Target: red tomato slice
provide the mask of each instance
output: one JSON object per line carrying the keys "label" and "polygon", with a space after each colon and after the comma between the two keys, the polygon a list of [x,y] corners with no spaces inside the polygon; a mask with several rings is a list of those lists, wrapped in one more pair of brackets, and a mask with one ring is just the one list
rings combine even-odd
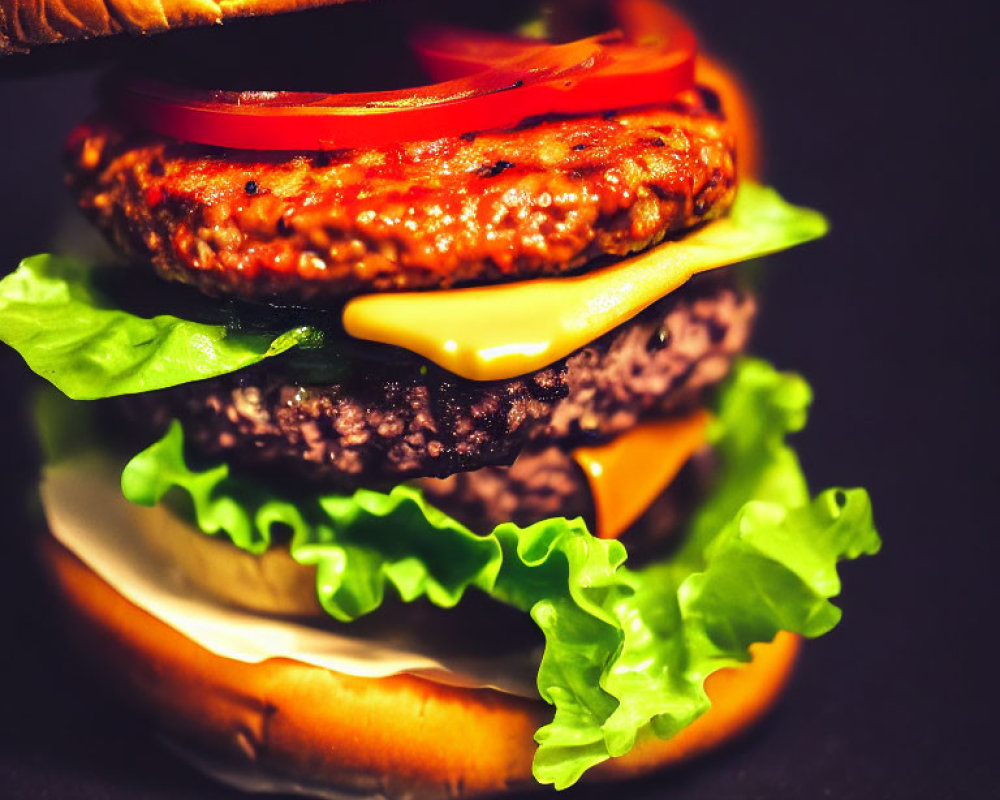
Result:
{"label": "red tomato slice", "polygon": [[421,66],[431,79],[441,81],[451,80],[481,71],[520,58],[536,54],[552,45],[547,41],[524,37],[515,37],[451,26],[425,26],[417,30],[410,39],[410,44]]}
{"label": "red tomato slice", "polygon": [[[667,11],[671,28],[634,41],[618,31],[561,45],[444,29],[435,34],[438,49],[432,58],[417,49],[435,79],[454,76],[439,83],[414,89],[348,94],[285,92],[199,92],[139,79],[126,83],[121,98],[121,112],[138,126],[172,138],[209,145],[250,150],[326,150],[390,145],[403,141],[427,140],[513,126],[531,117],[547,114],[582,114],[668,102],[694,85],[695,41],[689,30]],[[620,0],[614,5],[657,5],[654,0]],[[434,38],[424,31],[425,42]]]}
{"label": "red tomato slice", "polygon": [[[441,81],[450,80],[509,63],[513,60],[536,54],[553,45],[547,41],[528,37],[506,35],[451,26],[436,25],[419,28],[411,38],[411,45],[423,69],[432,79]],[[649,57],[650,48],[661,52],[668,48],[679,56],[696,52],[696,40],[687,24],[659,0],[609,0],[610,10],[621,28],[596,38],[615,45],[619,58],[630,48],[632,57]]]}

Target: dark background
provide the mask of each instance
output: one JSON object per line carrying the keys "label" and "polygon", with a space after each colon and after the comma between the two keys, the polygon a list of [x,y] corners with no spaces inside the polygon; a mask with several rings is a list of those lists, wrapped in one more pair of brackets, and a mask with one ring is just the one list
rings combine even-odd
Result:
{"label": "dark background", "polygon": [[[810,425],[796,440],[813,486],[864,485],[871,491],[885,548],[878,557],[845,566],[842,626],[807,647],[785,700],[764,725],[738,743],[696,764],[619,790],[624,798],[949,798],[991,796],[996,786],[993,670],[996,648],[996,445],[997,281],[995,180],[991,119],[997,96],[985,20],[970,3],[781,2],[777,0],[684,2],[708,45],[740,70],[759,102],[768,159],[767,178],[790,199],[824,210],[834,226],[827,240],[770,259],[755,349],[781,366],[805,373],[817,393]],[[0,714],[0,796],[21,798],[228,798],[236,796],[206,781],[129,727],[127,719],[95,696],[58,639],[24,541],[29,527],[21,498],[29,494],[34,468],[22,405],[29,379],[16,354],[0,349],[0,670],[8,672]],[[0,75],[0,271],[12,270],[21,256],[50,250],[71,211],[56,160],[63,135],[89,108],[93,71],[22,76],[23,66]],[[606,788],[573,791],[565,797],[603,797]]]}

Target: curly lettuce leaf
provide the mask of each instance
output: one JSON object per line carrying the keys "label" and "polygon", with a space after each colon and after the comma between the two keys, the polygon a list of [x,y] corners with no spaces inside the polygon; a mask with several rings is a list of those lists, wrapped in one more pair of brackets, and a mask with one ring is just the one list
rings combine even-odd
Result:
{"label": "curly lettuce leaf", "polygon": [[[424,597],[441,607],[454,607],[471,585],[525,610],[560,593],[574,595],[579,607],[588,607],[586,587],[600,586],[626,558],[621,543],[592,538],[582,520],[550,519],[523,529],[503,524],[488,536],[478,535],[428,503],[417,489],[402,484],[385,493],[361,489],[349,495],[282,496],[246,479],[231,475],[225,463],[197,472],[185,463],[183,427],[175,420],[164,437],[128,462],[122,474],[122,492],[133,503],[155,506],[172,488],[184,491],[199,528],[209,534],[224,534],[236,545],[256,555],[270,547],[279,526],[292,531],[290,550],[297,562],[317,566],[317,593],[324,608],[336,619],[348,622],[381,606],[387,583],[407,602]],[[589,603],[589,611],[598,618],[605,616],[599,603]],[[567,570],[576,576],[571,580],[559,575]]]}
{"label": "curly lettuce leaf", "polygon": [[562,788],[573,784],[585,771],[610,757],[626,754],[647,729],[662,739],[675,735],[711,706],[703,687],[705,679],[717,670],[747,662],[751,643],[771,641],[780,629],[815,638],[833,628],[841,614],[829,600],[841,591],[835,565],[839,560],[875,553],[880,547],[866,491],[828,489],[810,502],[806,481],[793,450],[784,442],[787,435],[804,427],[811,392],[799,376],[779,373],[762,361],[742,361],[718,397],[717,416],[708,435],[723,466],[713,491],[691,519],[682,547],[668,560],[627,574],[629,589],[616,599],[612,613],[622,623],[623,645],[602,676],[601,688],[620,702],[609,716],[582,724],[579,715],[563,715],[557,705],[554,722],[539,731],[534,769],[537,780]]}
{"label": "curly lettuce leaf", "polygon": [[78,260],[41,254],[24,260],[16,271],[0,280],[0,339],[19,352],[31,369],[73,399],[86,400],[151,391],[233,372],[315,339],[315,331],[307,327],[293,328],[276,337],[230,333],[225,326],[195,322],[167,314],[147,319],[116,308],[93,285],[93,268]]}
{"label": "curly lettuce leaf", "polygon": [[669,559],[641,570],[627,569],[622,543],[594,538],[581,520],[548,519],[523,529],[508,523],[480,536],[431,506],[412,487],[400,486],[385,494],[364,489],[349,495],[283,497],[220,466],[196,472],[184,461],[182,428],[175,422],[164,438],[128,463],[121,484],[131,501],[151,505],[178,488],[190,499],[196,523],[207,533],[222,533],[253,553],[270,547],[276,525],[292,529],[291,553],[299,562],[317,566],[317,593],[324,608],[335,618],[346,621],[377,609],[389,585],[406,601],[423,597],[443,607],[453,606],[471,586],[531,614],[546,640],[538,677],[539,695],[556,709],[551,723],[538,730],[534,774],[539,781],[564,789],[601,761],[627,753],[641,735],[673,736],[710,707],[703,681],[716,670],[746,662],[750,643],[771,640],[780,629],[817,637],[837,623],[841,612],[829,602],[840,590],[836,562],[879,550],[867,494],[862,490],[827,490],[811,501],[797,460],[784,437],[804,425],[810,390],[797,376],[779,374],[761,361],[744,361],[720,394],[717,418],[709,435],[724,464],[715,489],[693,518],[685,544]]}

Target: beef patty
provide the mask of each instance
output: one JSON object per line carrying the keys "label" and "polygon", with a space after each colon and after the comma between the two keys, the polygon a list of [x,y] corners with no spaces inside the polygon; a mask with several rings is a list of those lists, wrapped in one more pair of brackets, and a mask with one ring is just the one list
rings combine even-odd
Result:
{"label": "beef patty", "polygon": [[[522,527],[553,517],[583,518],[592,532],[602,535],[596,524],[595,505],[587,478],[570,454],[555,445],[538,450],[525,450],[510,467],[485,467],[475,471],[455,474],[442,479],[430,478],[421,479],[418,484],[432,504],[478,533],[488,533],[500,524],[511,522]],[[651,554],[660,559],[708,490],[716,461],[709,448],[703,448],[688,461],[677,475],[620,537],[627,544],[631,564]]]}
{"label": "beef patty", "polygon": [[423,476],[440,477],[495,464],[510,464],[523,448],[600,441],[632,427],[638,420],[690,410],[700,402],[705,391],[720,381],[747,340],[755,304],[728,270],[704,274],[613,331],[544,370],[501,382],[474,382],[454,376],[412,356],[385,363],[370,361],[353,365],[335,384],[310,385],[295,376],[294,361],[281,357],[276,365],[263,365],[223,377],[120,400],[147,426],[150,415],[161,424],[174,415],[184,423],[188,439],[201,454],[249,467],[344,488]]}
{"label": "beef patty", "polygon": [[599,255],[625,255],[724,213],[736,196],[733,140],[724,122],[694,90],[667,107],[612,114],[536,121],[519,129],[328,154],[268,154],[217,149],[134,133],[107,116],[79,126],[68,142],[68,181],[82,209],[124,252],[151,261],[162,276],[195,285],[208,294],[319,305],[362,292],[438,288],[557,274],[581,268]]}

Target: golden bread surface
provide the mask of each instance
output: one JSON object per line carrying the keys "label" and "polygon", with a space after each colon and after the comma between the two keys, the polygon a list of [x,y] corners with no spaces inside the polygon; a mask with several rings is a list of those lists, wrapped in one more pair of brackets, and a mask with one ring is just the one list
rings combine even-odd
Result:
{"label": "golden bread surface", "polygon": [[180,28],[221,23],[229,19],[294,11],[342,3],[349,0],[0,0],[0,54],[26,50],[32,46],[105,36],[125,32],[136,35],[145,35]]}
{"label": "golden bread surface", "polygon": [[[430,798],[482,796],[530,786],[534,731],[548,720],[552,710],[543,703],[484,689],[460,689],[404,674],[380,679],[357,678],[284,659],[249,664],[216,656],[124,599],[48,535],[41,543],[41,555],[73,618],[71,627],[106,677],[162,731],[247,769],[372,796]],[[672,740],[645,740],[625,757],[606,762],[592,772],[595,779],[623,778],[644,773],[686,759],[727,740],[759,718],[775,701],[792,668],[799,643],[797,636],[781,633],[772,644],[754,647],[754,661],[744,668],[720,671],[705,684],[713,703],[711,710]]]}

